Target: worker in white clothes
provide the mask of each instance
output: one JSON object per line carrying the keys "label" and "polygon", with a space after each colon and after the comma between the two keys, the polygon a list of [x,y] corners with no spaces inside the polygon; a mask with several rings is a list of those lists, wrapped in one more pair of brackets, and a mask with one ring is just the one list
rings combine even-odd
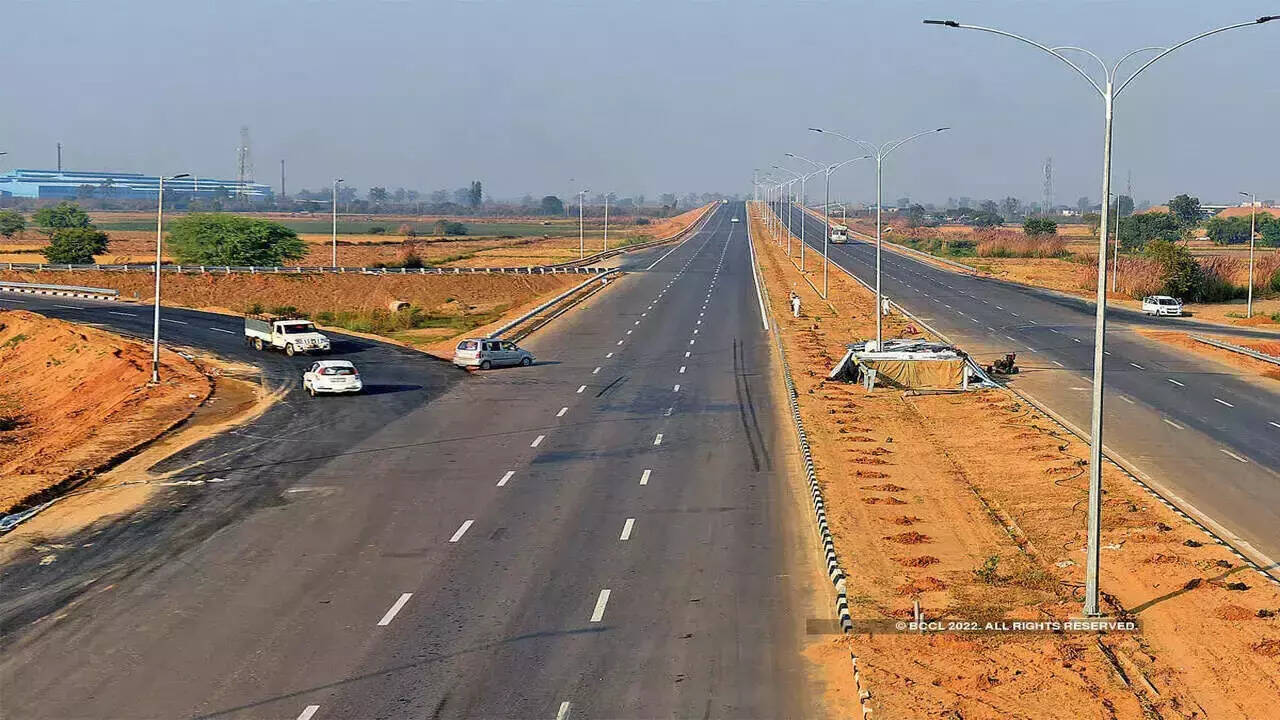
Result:
{"label": "worker in white clothes", "polygon": [[790,298],[793,313],[793,317],[798,318],[800,315],[801,301],[799,295],[792,291]]}

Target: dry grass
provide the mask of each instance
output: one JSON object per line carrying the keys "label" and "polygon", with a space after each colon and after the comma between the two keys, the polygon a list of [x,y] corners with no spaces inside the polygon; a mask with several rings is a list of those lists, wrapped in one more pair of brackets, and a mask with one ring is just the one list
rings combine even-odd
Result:
{"label": "dry grass", "polygon": [[1000,229],[987,229],[976,232],[974,236],[977,241],[977,255],[981,257],[1011,257],[1050,258],[1061,257],[1066,253],[1067,241],[1057,236],[1043,236],[1033,237],[1020,232]]}

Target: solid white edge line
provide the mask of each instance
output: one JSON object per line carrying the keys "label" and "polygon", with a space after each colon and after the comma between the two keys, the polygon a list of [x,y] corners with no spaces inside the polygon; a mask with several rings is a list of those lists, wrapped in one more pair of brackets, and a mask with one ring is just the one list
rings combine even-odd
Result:
{"label": "solid white edge line", "polygon": [[472,525],[474,522],[473,518],[464,521],[451,537],[449,541],[450,543],[454,543],[458,542]]}
{"label": "solid white edge line", "polygon": [[320,705],[307,705],[302,712],[297,716],[297,720],[311,720],[311,719],[319,709]]}
{"label": "solid white edge line", "polygon": [[505,486],[508,481],[514,476],[514,471],[507,471],[499,481],[498,480],[497,486],[500,487]]}
{"label": "solid white edge line", "polygon": [[1244,458],[1224,448],[1219,448],[1220,452],[1222,452],[1232,458],[1242,463],[1246,463],[1249,461]]}
{"label": "solid white edge line", "polygon": [[603,589],[600,592],[590,619],[593,623],[602,621],[610,594],[610,589]]}
{"label": "solid white edge line", "polygon": [[378,626],[388,626],[394,618],[412,596],[412,593],[402,593],[395,603],[391,606],[377,623]]}
{"label": "solid white edge line", "polygon": [[748,218],[746,230],[753,276],[761,318],[762,328],[767,332],[769,328],[765,306],[761,290],[760,280],[758,274],[756,256],[750,230],[750,219]]}
{"label": "solid white edge line", "polygon": [[631,535],[635,522],[634,518],[627,518],[624,523],[624,525],[619,538],[620,541],[628,541]]}

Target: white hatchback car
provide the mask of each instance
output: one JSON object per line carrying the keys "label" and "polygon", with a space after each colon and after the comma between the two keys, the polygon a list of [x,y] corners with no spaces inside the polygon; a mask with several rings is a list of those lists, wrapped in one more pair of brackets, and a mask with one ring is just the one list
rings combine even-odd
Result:
{"label": "white hatchback car", "polygon": [[304,372],[302,383],[304,389],[313,397],[321,393],[358,393],[362,391],[363,385],[359,372],[351,362],[343,360],[320,360],[315,362]]}
{"label": "white hatchback car", "polygon": [[1155,316],[1181,316],[1183,313],[1183,304],[1181,300],[1168,296],[1149,296],[1142,299],[1142,310],[1144,314]]}

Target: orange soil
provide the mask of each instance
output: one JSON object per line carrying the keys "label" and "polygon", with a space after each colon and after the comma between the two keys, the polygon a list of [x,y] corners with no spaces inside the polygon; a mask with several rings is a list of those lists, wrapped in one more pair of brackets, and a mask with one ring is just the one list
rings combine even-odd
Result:
{"label": "orange soil", "polygon": [[73,478],[86,475],[118,456],[149,441],[189,416],[211,394],[211,382],[195,365],[170,351],[161,351],[161,384],[149,388],[151,354],[149,347],[97,329],[70,324],[23,311],[0,311],[0,362],[6,382],[0,392],[0,415],[16,422],[14,430],[0,430],[0,512],[9,509]]}
{"label": "orange soil", "polygon": [[[844,343],[873,334],[874,312],[869,294],[842,275],[831,275],[831,303],[819,299],[757,222],[752,226],[772,309],[790,359],[836,545],[847,574],[851,611],[857,621],[909,619],[917,599],[927,619],[944,621],[998,618],[1063,619],[1079,614],[1083,576],[1087,448],[1031,408],[1000,391],[911,397],[885,389],[867,395],[859,386],[825,381],[825,374],[843,352]],[[1105,474],[1104,547],[1102,586],[1108,612],[1134,616],[1143,626],[1138,634],[903,634],[879,631],[821,641],[807,651],[831,678],[848,669],[847,642],[858,655],[875,711],[888,717],[1040,718],[1267,717],[1280,693],[1280,620],[1257,617],[1257,610],[1280,608],[1280,593],[1110,467]],[[792,288],[802,296],[803,317],[794,320],[784,303]],[[886,337],[901,336],[905,322],[895,316],[886,322]],[[981,577],[977,572],[988,558],[998,558],[995,570]],[[1109,656],[1124,670],[1129,682],[1121,681]],[[846,699],[841,711],[851,716],[857,710]],[[828,699],[837,707],[843,696],[833,692]],[[1249,589],[1227,588],[1241,580]]]}
{"label": "orange soil", "polygon": [[[1142,335],[1174,345],[1202,356],[1216,360],[1240,369],[1254,375],[1280,381],[1280,367],[1242,354],[1222,349],[1197,341],[1184,333],[1168,331],[1139,331]],[[1215,337],[1216,340],[1246,347],[1280,358],[1280,341],[1270,342],[1243,341],[1238,338],[1226,337]]]}

